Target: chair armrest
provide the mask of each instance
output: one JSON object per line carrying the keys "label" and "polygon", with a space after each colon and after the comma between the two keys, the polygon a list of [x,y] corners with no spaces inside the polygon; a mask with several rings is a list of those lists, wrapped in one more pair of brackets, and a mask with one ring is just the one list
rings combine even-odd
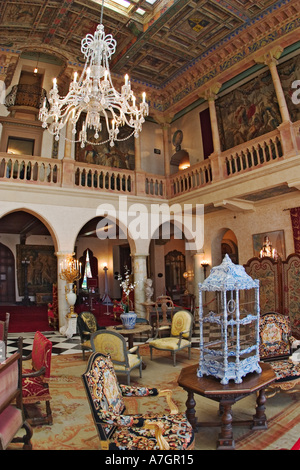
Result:
{"label": "chair armrest", "polygon": [[46,369],[44,365],[42,368],[37,371],[35,371],[31,373],[22,374],[22,378],[37,377],[38,377],[45,374]]}
{"label": "chair armrest", "polygon": [[129,352],[127,353],[133,354],[137,352],[139,356],[139,346],[135,346],[133,347],[127,351]]}
{"label": "chair armrest", "polygon": [[145,420],[144,428],[151,430],[154,430],[156,439],[159,446],[160,450],[169,450],[170,448],[169,444],[168,443],[163,436],[164,428],[162,423],[158,421]]}
{"label": "chair armrest", "polygon": [[158,396],[158,397],[162,396],[166,397],[166,400],[170,408],[170,413],[171,415],[176,414],[178,414],[179,411],[177,406],[174,402],[172,398],[172,390],[166,389],[164,390],[160,390]]}
{"label": "chair armrest", "polygon": [[125,397],[138,396],[136,397],[151,396],[158,396],[159,392],[156,388],[137,386],[130,386],[122,384],[119,384],[121,391],[122,395]]}

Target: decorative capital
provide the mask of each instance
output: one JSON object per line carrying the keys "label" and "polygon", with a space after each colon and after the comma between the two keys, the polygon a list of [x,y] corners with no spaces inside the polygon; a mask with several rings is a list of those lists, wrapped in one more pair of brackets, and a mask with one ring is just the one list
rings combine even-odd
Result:
{"label": "decorative capital", "polygon": [[279,59],[284,49],[280,46],[276,46],[276,47],[272,49],[264,54],[260,56],[255,58],[256,63],[262,63],[269,66],[269,67],[273,65],[277,65]]}

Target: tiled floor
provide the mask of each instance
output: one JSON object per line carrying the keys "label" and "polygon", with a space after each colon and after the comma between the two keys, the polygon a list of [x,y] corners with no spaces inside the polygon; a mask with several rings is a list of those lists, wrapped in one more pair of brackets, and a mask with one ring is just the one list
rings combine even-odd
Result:
{"label": "tiled floor", "polygon": [[[63,355],[81,353],[80,338],[78,335],[74,335],[71,339],[64,336],[57,332],[42,332],[53,344],[52,355],[56,355],[63,354]],[[8,356],[14,353],[17,348],[18,337],[22,336],[23,340],[23,356],[28,355],[31,351],[34,337],[34,333],[8,333],[7,352]],[[192,339],[192,343],[194,347],[199,347],[199,337],[195,331]],[[140,336],[136,336],[136,340],[138,340]],[[138,341],[133,344],[139,344]]]}
{"label": "tiled floor", "polygon": [[[53,345],[52,351],[52,355],[65,354],[72,354],[81,353],[80,337],[76,335],[69,339],[56,332],[44,332],[43,335],[49,338]],[[19,333],[21,334],[13,333],[9,334],[8,333],[7,352],[8,356],[14,353],[17,348],[18,337],[22,336],[23,340],[23,356],[28,355],[31,351],[34,337],[34,333]]]}

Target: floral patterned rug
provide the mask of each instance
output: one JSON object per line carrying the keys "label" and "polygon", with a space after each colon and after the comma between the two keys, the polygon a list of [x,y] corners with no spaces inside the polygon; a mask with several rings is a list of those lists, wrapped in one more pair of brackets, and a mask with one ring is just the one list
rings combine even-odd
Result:
{"label": "floral patterned rug", "polygon": [[[83,361],[81,354],[55,356],[52,359],[52,366],[50,387],[52,398],[51,405],[53,417],[53,426],[35,426],[32,441],[34,450],[99,450],[99,441],[90,411],[81,379],[81,375],[86,369],[87,361]],[[237,450],[267,450],[285,448],[291,448],[300,436],[300,422],[299,405],[300,393],[289,395],[282,393],[267,400],[266,407],[266,412],[268,419],[268,430],[252,432],[246,426],[234,426],[233,431]],[[171,388],[173,392],[173,398],[180,411],[185,411],[186,393],[177,383],[177,379],[182,367],[198,362],[199,350],[192,350],[192,360],[188,360],[187,352],[183,351],[179,354],[175,368],[170,354],[155,354],[153,360],[150,360],[148,345],[142,345],[141,352],[146,368],[141,379],[137,370],[131,373],[131,385],[140,384],[163,388]],[[138,413],[144,410],[157,412],[167,410],[167,405],[163,398],[158,400],[150,397],[126,399],[127,413]],[[218,403],[195,395],[198,420],[219,422]],[[219,426],[215,427],[200,428],[196,436],[195,450],[215,450],[219,431]],[[242,420],[251,419],[255,408],[255,396],[250,396],[233,405],[234,420]],[[120,383],[126,383],[125,378],[119,376]]]}

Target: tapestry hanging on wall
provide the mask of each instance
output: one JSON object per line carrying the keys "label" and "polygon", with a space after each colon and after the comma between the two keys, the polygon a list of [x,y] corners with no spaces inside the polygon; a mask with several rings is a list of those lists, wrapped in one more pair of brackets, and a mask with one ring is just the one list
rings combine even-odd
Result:
{"label": "tapestry hanging on wall", "polygon": [[55,255],[55,251],[53,246],[45,245],[17,245],[17,278],[19,295],[24,296],[25,278],[25,267],[24,260],[30,261],[27,265],[27,283],[28,293],[31,297],[38,293],[52,293],[52,284],[57,282],[57,259]]}
{"label": "tapestry hanging on wall", "polygon": [[[135,139],[133,135],[128,140],[122,140],[132,133],[132,129],[127,126],[121,126],[119,129],[118,139],[121,141],[115,141],[115,145],[111,147],[109,142],[102,144],[100,143],[108,140],[108,134],[104,119],[103,121],[102,130],[98,139],[94,139],[94,131],[90,129],[87,130],[88,142],[83,149],[80,142],[76,142],[75,147],[75,160],[81,162],[116,168],[135,170]],[[77,124],[77,134],[81,130],[84,116],[81,116]]]}

